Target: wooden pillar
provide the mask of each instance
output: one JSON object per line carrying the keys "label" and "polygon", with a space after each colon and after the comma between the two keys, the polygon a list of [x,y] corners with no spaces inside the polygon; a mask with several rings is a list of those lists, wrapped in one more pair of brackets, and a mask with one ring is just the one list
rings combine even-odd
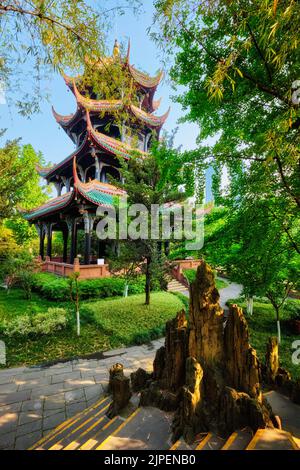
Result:
{"label": "wooden pillar", "polygon": [[104,258],[105,256],[106,242],[102,240],[98,240],[98,258]]}
{"label": "wooden pillar", "polygon": [[92,215],[87,212],[86,211],[83,215],[84,224],[85,236],[85,247],[84,260],[84,264],[90,264],[91,246],[91,235],[93,226],[93,222],[94,220],[92,216]]}
{"label": "wooden pillar", "polygon": [[69,230],[71,234],[71,238],[70,257],[70,264],[73,264],[76,256],[77,246],[77,229],[76,218],[72,219],[70,224],[69,225]]}
{"label": "wooden pillar", "polygon": [[68,230],[64,229],[63,229],[63,262],[66,263],[67,261],[67,257],[68,239]]}
{"label": "wooden pillar", "polygon": [[47,256],[51,261],[52,245],[52,223],[47,223],[46,227],[47,235]]}
{"label": "wooden pillar", "polygon": [[164,247],[165,255],[168,256],[170,252],[170,242],[168,241],[166,241],[164,245]]}
{"label": "wooden pillar", "polygon": [[39,249],[39,255],[42,261],[44,258],[44,246],[45,236],[45,232],[43,228],[41,228],[39,236],[40,240]]}

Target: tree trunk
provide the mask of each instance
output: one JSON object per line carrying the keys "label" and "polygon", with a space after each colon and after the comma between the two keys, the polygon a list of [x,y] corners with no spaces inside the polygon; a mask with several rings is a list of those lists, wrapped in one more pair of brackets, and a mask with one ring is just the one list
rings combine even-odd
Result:
{"label": "tree trunk", "polygon": [[76,312],[77,328],[77,335],[80,336],[80,314],[78,308]]}
{"label": "tree trunk", "polygon": [[277,308],[275,308],[276,314],[277,331],[278,343],[279,345],[281,342],[281,329],[280,320],[279,309]]}
{"label": "tree trunk", "polygon": [[123,295],[124,297],[128,297],[128,290],[129,286],[127,282],[126,282],[124,286],[124,290]]}
{"label": "tree trunk", "polygon": [[150,266],[151,262],[151,258],[147,256],[146,261],[146,273],[145,292],[146,297],[145,301],[145,304],[148,305],[150,304],[150,293],[151,277]]}
{"label": "tree trunk", "polygon": [[251,315],[253,314],[253,297],[248,297],[247,302],[247,313]]}

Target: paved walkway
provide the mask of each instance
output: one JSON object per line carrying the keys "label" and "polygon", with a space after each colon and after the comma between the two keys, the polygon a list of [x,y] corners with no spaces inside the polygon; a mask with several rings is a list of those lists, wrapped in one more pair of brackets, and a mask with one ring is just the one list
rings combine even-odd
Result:
{"label": "paved walkway", "polygon": [[[220,305],[223,309],[227,308],[226,303],[229,299],[231,299],[238,298],[241,294],[243,287],[242,285],[232,282],[231,282],[224,278],[218,277],[218,279],[226,281],[226,282],[230,284],[228,286],[224,288],[219,290],[220,298]],[[189,290],[184,288],[181,290],[181,294],[182,293],[188,297],[189,297]]]}
{"label": "paved walkway", "polygon": [[120,361],[124,366],[124,370],[127,375],[139,367],[151,370],[156,350],[164,343],[164,339],[153,341],[148,345],[139,346],[111,351],[104,353],[105,358],[100,360],[79,360],[63,363],[59,363],[50,367],[15,368],[0,370],[0,449],[26,449],[66,419],[81,411],[95,402],[105,393],[108,383],[108,371],[112,364]]}
{"label": "paved walkway", "polygon": [[[126,375],[140,367],[151,370],[156,350],[164,343],[164,339],[153,341],[150,345],[120,349],[104,353],[105,359],[97,360],[79,360],[56,364],[50,367],[25,367],[0,370],[0,449],[26,449],[66,419],[81,411],[95,402],[105,393],[108,383],[108,372],[111,365],[120,361],[124,366]],[[226,300],[240,296],[242,286],[233,283],[220,291],[220,304],[224,309]],[[184,294],[189,295],[188,290]]]}
{"label": "paved walkway", "polygon": [[[226,302],[230,299],[238,298],[241,294],[243,287],[242,285],[232,282],[225,288],[219,290],[220,296],[220,305],[223,309],[226,308]],[[224,280],[227,282],[231,282],[226,279],[218,278]]]}

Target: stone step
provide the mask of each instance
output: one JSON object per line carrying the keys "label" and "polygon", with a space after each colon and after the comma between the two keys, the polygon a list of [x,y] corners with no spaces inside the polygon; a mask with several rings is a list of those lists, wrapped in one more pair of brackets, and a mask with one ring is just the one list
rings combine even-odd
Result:
{"label": "stone step", "polygon": [[[71,442],[82,432],[88,429],[95,424],[95,422],[104,424],[105,418],[105,413],[111,402],[111,397],[107,397],[102,399],[82,412],[79,413],[68,420],[62,423],[36,443],[30,450],[47,450],[57,445],[57,450],[62,449],[63,447]],[[73,439],[67,441],[67,444],[65,444],[66,441],[71,435]]]}
{"label": "stone step", "polygon": [[77,439],[72,442],[62,450],[94,450],[109,436],[125,421],[118,416],[117,416],[112,419],[106,419],[106,423],[95,433],[95,429],[88,433],[84,433],[77,437]]}
{"label": "stone step", "polygon": [[254,436],[246,448],[246,450],[300,450],[292,436],[289,432],[277,429],[265,428],[267,429],[258,429]]}
{"label": "stone step", "polygon": [[168,290],[171,291],[186,291],[187,289],[187,287],[179,282],[175,280],[172,280],[168,285]]}
{"label": "stone step", "polygon": [[252,439],[253,438],[253,434],[252,430],[248,428],[243,428],[245,429],[239,430],[231,434],[225,443],[221,450],[245,450],[248,445]]}
{"label": "stone step", "polygon": [[210,451],[215,450],[219,450],[224,446],[226,439],[220,437],[213,433],[210,432],[206,434],[206,435],[195,448],[196,451],[203,451],[205,450]]}
{"label": "stone step", "polygon": [[168,450],[170,447],[170,427],[172,419],[172,414],[164,412],[154,407],[142,407],[144,408],[139,408],[133,413],[105,440],[95,449],[98,450],[141,450],[145,449],[150,450]]}

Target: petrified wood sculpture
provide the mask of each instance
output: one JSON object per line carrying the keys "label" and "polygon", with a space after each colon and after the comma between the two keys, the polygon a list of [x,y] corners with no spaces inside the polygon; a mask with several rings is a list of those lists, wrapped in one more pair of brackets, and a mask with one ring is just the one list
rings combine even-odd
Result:
{"label": "petrified wood sculpture", "polygon": [[109,418],[113,418],[115,416],[128,404],[131,397],[130,383],[130,379],[124,375],[123,366],[122,364],[117,363],[111,367],[109,373],[109,390],[112,395],[113,400],[108,410],[107,415]]}
{"label": "petrified wood sculpture", "polygon": [[167,410],[175,410],[173,425],[173,438],[177,439],[181,434],[190,443],[197,433],[210,430],[218,432],[224,435],[244,426],[249,426],[254,430],[276,422],[271,409],[262,399],[260,384],[260,365],[254,349],[250,346],[247,324],[241,309],[234,305],[230,309],[226,322],[219,301],[219,294],[215,286],[214,275],[210,267],[203,261],[198,268],[196,278],[190,289],[189,323],[184,312],[179,312],[174,320],[167,322],[165,346],[158,350],[154,362],[153,380],[148,381],[147,386],[141,393],[141,405],[154,405]]}

